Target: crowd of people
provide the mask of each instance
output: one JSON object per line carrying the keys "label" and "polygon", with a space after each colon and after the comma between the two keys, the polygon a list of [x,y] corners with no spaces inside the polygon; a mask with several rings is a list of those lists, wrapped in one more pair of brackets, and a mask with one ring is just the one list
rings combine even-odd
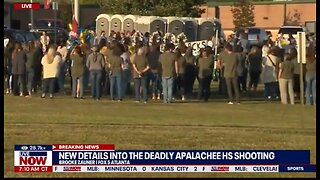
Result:
{"label": "crowd of people", "polygon": [[[74,44],[69,48],[64,40],[57,45],[49,43],[50,39],[44,33],[40,40],[29,42],[25,49],[20,42],[15,42],[13,38],[5,45],[4,62],[5,71],[4,75],[5,93],[17,96],[32,97],[34,93],[41,90],[41,98],[54,98],[54,94],[58,92],[66,94],[65,88],[67,75],[71,77],[70,85],[73,99],[84,99],[86,90],[91,86],[91,99],[100,100],[105,94],[109,95],[111,101],[121,101],[129,98],[132,81],[134,85],[134,96],[136,102],[147,103],[150,98],[154,100],[161,100],[165,103],[172,103],[175,98],[183,101],[193,98],[193,94],[197,93],[196,98],[205,102],[209,101],[212,90],[211,85],[215,72],[218,72],[219,92],[225,92],[228,96],[228,104],[240,103],[240,97],[243,92],[250,91],[256,91],[259,83],[264,83],[264,97],[266,102],[275,99],[280,99],[282,104],[294,104],[295,99],[300,93],[300,67],[297,61],[297,50],[292,41],[289,48],[282,49],[270,41],[265,41],[261,49],[257,46],[247,47],[240,39],[232,42],[220,41],[221,49],[216,57],[211,46],[207,46],[200,49],[199,57],[194,55],[192,47],[187,47],[183,41],[176,44],[168,41],[161,45],[156,36],[150,39],[150,34],[145,33],[145,37],[134,37],[129,33],[118,33],[112,32],[108,37],[103,31],[99,37],[93,31],[90,37],[84,42]],[[304,66],[303,74],[305,81],[305,104],[316,104],[316,62],[315,45],[311,43],[307,50],[307,62]],[[193,88],[196,80],[198,81],[198,88]]]}

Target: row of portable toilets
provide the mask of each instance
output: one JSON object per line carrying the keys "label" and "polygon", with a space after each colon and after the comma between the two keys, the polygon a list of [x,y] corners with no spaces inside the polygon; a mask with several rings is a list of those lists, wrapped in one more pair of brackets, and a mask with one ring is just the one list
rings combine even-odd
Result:
{"label": "row of portable toilets", "polygon": [[119,32],[126,32],[135,30],[143,33],[147,32],[152,33],[158,31],[165,33],[170,32],[177,36],[178,35],[183,32],[187,38],[187,42],[197,41],[204,40],[208,40],[212,38],[216,33],[214,32],[218,29],[221,34],[221,25],[219,20],[215,18],[201,18],[179,17],[168,17],[148,16],[126,15],[117,15],[99,14],[96,19],[96,32],[99,36],[103,30],[108,34],[112,31]]}

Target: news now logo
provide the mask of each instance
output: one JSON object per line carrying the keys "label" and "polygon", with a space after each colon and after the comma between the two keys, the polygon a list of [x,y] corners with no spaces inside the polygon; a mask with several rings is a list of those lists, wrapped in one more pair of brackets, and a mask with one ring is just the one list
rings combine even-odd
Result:
{"label": "news now logo", "polygon": [[52,152],[50,148],[50,146],[42,145],[15,145],[14,158],[14,171],[17,172],[52,172]]}
{"label": "news now logo", "polygon": [[46,165],[47,157],[47,152],[20,152],[19,165],[36,166],[41,166]]}
{"label": "news now logo", "polygon": [[19,10],[30,9],[40,9],[40,3],[14,3],[13,6],[15,10]]}

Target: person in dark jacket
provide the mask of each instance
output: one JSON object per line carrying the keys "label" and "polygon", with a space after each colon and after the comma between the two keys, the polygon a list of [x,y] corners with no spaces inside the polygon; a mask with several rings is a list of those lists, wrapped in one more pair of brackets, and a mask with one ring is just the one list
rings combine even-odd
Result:
{"label": "person in dark jacket", "polygon": [[260,76],[262,69],[262,53],[260,48],[253,46],[250,51],[248,55],[249,69],[250,80],[249,83],[249,89],[251,90],[252,86],[254,92],[255,90],[256,92],[259,81]]}
{"label": "person in dark jacket", "polygon": [[190,47],[186,50],[185,57],[186,61],[185,72],[185,79],[184,77],[185,83],[185,96],[186,94],[187,98],[191,96],[192,96],[193,92],[193,87],[196,77],[196,68],[195,63],[196,65],[196,58],[193,54],[192,49],[192,47]]}
{"label": "person in dark jacket", "polygon": [[20,96],[24,96],[26,89],[26,80],[25,82],[26,76],[26,63],[27,57],[26,59],[26,54],[23,50],[22,46],[20,42],[16,42],[14,52],[13,50],[12,57],[12,65],[13,83],[13,93],[14,95],[18,95],[20,92]]}
{"label": "person in dark jacket", "polygon": [[39,58],[35,56],[37,56],[35,46],[33,41],[29,41],[31,42],[28,42],[28,47],[26,55],[27,57],[26,67],[27,83],[28,97],[31,97],[32,93],[32,92],[34,89],[34,76],[35,72],[34,70],[36,59]]}

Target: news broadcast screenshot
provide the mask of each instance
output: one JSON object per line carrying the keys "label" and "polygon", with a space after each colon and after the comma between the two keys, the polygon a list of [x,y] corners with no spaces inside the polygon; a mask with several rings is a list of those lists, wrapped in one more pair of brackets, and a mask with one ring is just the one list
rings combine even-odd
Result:
{"label": "news broadcast screenshot", "polygon": [[316,178],[316,0],[190,0],[186,1],[120,0],[4,0],[4,178],[298,178]]}

